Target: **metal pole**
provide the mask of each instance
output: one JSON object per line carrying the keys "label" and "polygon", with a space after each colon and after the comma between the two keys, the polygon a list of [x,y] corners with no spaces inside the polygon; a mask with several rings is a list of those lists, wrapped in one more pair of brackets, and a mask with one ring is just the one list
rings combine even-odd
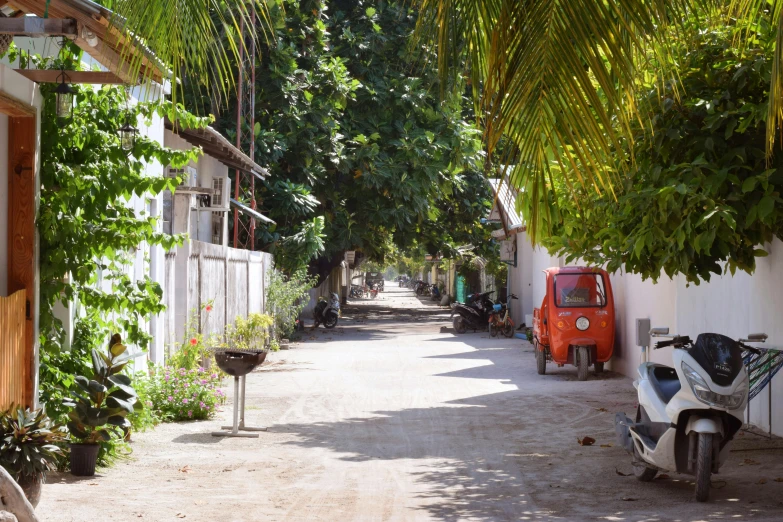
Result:
{"label": "metal pole", "polygon": [[240,421],[239,426],[244,429],[245,421],[244,417],[245,407],[245,402],[246,380],[246,375],[241,378],[242,382],[241,399]]}
{"label": "metal pole", "polygon": [[[242,122],[242,105],[243,89],[244,43],[244,22],[240,19],[240,40],[237,87],[237,117],[236,121],[237,143],[237,148],[241,150]],[[234,230],[233,247],[238,249],[239,221],[239,211],[236,207],[234,210]],[[241,173],[238,168],[235,173],[235,200],[240,201],[240,179]]]}
{"label": "metal pole", "polygon": [[772,438],[772,376],[771,372],[772,368],[772,360],[771,356],[767,350],[768,358],[768,367],[767,371],[768,377],[768,381],[767,385],[768,389],[768,410],[769,430],[768,432],[769,438]]}
{"label": "metal pole", "polygon": [[239,377],[234,377],[234,402],[233,421],[233,425],[232,434],[238,434],[238,419],[239,397]]}

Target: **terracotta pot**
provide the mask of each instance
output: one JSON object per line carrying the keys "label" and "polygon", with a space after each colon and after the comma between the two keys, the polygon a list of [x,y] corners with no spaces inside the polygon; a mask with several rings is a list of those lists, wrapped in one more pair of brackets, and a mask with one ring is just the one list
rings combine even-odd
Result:
{"label": "terracotta pot", "polygon": [[94,476],[99,448],[99,444],[82,443],[84,444],[70,444],[70,451],[71,473],[75,476]]}
{"label": "terracotta pot", "polygon": [[20,477],[18,484],[23,491],[27,499],[34,508],[37,507],[40,500],[42,485],[44,482],[44,476],[36,475],[24,476]]}

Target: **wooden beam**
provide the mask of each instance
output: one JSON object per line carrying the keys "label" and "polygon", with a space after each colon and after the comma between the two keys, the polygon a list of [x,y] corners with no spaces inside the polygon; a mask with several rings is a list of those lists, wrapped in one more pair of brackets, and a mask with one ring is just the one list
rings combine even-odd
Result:
{"label": "wooden beam", "polygon": [[0,113],[2,113],[12,117],[28,117],[35,116],[36,112],[35,108],[0,91]]}
{"label": "wooden beam", "polygon": [[0,34],[10,34],[20,36],[40,37],[45,36],[76,36],[77,32],[77,25],[75,20],[67,18],[63,19],[31,17],[27,16],[19,18],[0,18]]}
{"label": "wooden beam", "polygon": [[64,80],[65,83],[82,84],[122,84],[127,83],[112,72],[88,71],[65,71],[65,76],[62,76],[62,72],[58,70],[20,69],[15,69],[16,72],[32,81],[39,83],[59,83]]}

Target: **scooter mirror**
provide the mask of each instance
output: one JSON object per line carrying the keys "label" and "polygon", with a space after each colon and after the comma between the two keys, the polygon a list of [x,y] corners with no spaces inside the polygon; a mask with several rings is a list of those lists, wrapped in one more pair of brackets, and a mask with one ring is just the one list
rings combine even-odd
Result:
{"label": "scooter mirror", "polygon": [[650,335],[654,337],[668,335],[669,333],[669,328],[667,327],[658,327],[656,328],[652,328],[650,331]]}
{"label": "scooter mirror", "polygon": [[747,339],[744,341],[753,342],[764,342],[768,339],[768,335],[764,333],[752,333],[754,334],[749,334]]}

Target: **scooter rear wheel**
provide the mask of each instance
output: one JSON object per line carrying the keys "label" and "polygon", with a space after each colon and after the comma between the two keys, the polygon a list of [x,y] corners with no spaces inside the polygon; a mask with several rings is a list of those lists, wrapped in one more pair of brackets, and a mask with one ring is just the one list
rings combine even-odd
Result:
{"label": "scooter rear wheel", "polygon": [[498,334],[498,330],[496,326],[491,322],[488,325],[488,330],[490,337],[497,337]]}
{"label": "scooter rear wheel", "polygon": [[456,333],[460,334],[464,334],[465,333],[467,329],[461,316],[458,316],[453,319],[453,325],[456,332]]}
{"label": "scooter rear wheel", "polygon": [[339,316],[335,313],[333,312],[328,314],[327,314],[325,318],[324,319],[324,324],[325,328],[330,329],[335,327],[338,323]]}
{"label": "scooter rear wheel", "polygon": [[634,476],[640,481],[645,482],[649,482],[653,480],[658,473],[657,469],[647,467],[642,464],[638,464],[634,463],[632,467],[633,467]]}

